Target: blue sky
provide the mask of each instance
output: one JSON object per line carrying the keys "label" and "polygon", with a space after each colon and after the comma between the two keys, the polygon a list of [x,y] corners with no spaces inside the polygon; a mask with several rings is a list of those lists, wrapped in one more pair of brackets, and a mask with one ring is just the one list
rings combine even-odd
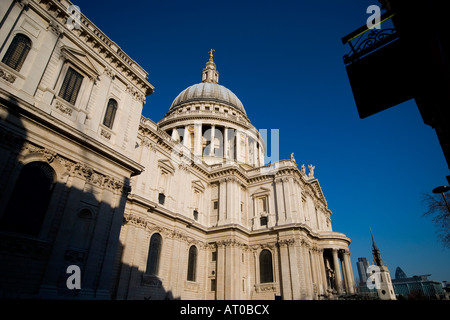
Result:
{"label": "blue sky", "polygon": [[[280,159],[288,158],[293,151],[298,164],[315,164],[315,176],[319,180],[331,210],[333,231],[344,232],[352,241],[350,247],[353,271],[357,278],[356,263],[358,257],[366,257],[372,261],[370,231],[371,227],[383,259],[394,277],[396,267],[400,265],[407,275],[431,274],[434,281],[450,280],[450,250],[443,247],[437,238],[436,229],[430,218],[421,216],[426,210],[422,195],[445,183],[449,171],[435,132],[432,128],[424,124],[414,101],[409,101],[365,119],[359,118],[342,58],[350,48],[341,44],[341,38],[364,24],[369,16],[365,11],[369,5],[378,4],[378,0],[308,1],[249,1],[243,0],[209,1],[194,0],[190,1],[98,1],[74,0],[86,16],[149,73],[149,80],[155,87],[155,93],[148,97],[142,114],[156,122],[162,118],[179,92],[201,80],[201,72],[208,59],[208,50],[215,48],[214,59],[220,74],[219,83],[233,91],[243,103],[249,118],[257,129],[280,129]],[[374,94],[383,87],[382,83],[374,90]]]}

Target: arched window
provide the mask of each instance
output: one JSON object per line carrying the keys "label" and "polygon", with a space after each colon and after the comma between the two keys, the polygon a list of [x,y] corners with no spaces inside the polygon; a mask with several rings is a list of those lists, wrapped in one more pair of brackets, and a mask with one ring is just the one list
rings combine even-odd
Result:
{"label": "arched window", "polygon": [[105,114],[103,121],[103,125],[104,125],[109,128],[112,129],[117,109],[117,102],[113,99],[109,99]]}
{"label": "arched window", "polygon": [[153,275],[157,275],[158,273],[159,267],[159,263],[161,251],[162,238],[161,238],[160,234],[156,233],[154,234],[153,234],[151,238],[150,243],[148,254],[146,273],[149,274]]}
{"label": "arched window", "polygon": [[266,249],[260,253],[259,261],[260,263],[260,283],[264,283],[273,282],[273,274],[272,259],[272,255],[270,251]]}
{"label": "arched window", "polygon": [[8,231],[35,236],[39,234],[42,223],[44,219],[55,182],[56,175],[52,168],[47,163],[41,162],[31,162],[23,167],[18,178],[7,207],[0,223],[1,229]]}
{"label": "arched window", "polygon": [[13,39],[5,55],[2,60],[2,62],[17,71],[21,71],[20,70],[31,48],[31,40],[26,36],[22,34],[17,34]]}
{"label": "arched window", "polygon": [[187,280],[190,281],[196,281],[196,273],[197,253],[197,249],[195,246],[191,246],[189,250],[188,259],[188,265]]}

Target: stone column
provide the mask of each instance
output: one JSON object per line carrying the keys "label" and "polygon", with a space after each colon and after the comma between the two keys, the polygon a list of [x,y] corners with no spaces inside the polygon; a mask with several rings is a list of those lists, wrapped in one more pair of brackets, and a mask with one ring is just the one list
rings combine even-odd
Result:
{"label": "stone column", "polygon": [[312,278],[312,285],[313,283],[312,290],[313,297],[314,301],[317,297],[318,293],[318,281],[319,283],[318,277],[315,260],[314,257],[314,248],[310,248],[308,251],[310,261]]}
{"label": "stone column", "polygon": [[282,224],[285,222],[285,207],[284,203],[283,190],[282,181],[280,178],[276,178],[278,179],[275,179],[275,189],[276,195],[275,199],[276,203],[275,207],[277,216],[275,221],[277,225]]}
{"label": "stone column", "polygon": [[350,252],[345,250],[344,252],[343,250],[343,259],[345,266],[345,270],[347,277],[347,293],[352,294],[354,294],[354,280],[353,273],[351,265]]}
{"label": "stone column", "polygon": [[312,268],[310,259],[309,258],[310,244],[306,243],[305,243],[303,247],[302,257],[304,260],[305,273],[306,277],[305,279],[306,283],[306,299],[311,299],[313,295],[313,289],[312,282],[313,277],[311,268]]}
{"label": "stone column", "polygon": [[293,296],[291,278],[290,271],[291,271],[289,258],[288,247],[288,242],[285,240],[279,242],[280,266],[282,276],[281,281],[281,293],[284,300],[292,300]]}
{"label": "stone column", "polygon": [[225,298],[225,265],[226,261],[225,250],[225,246],[222,244],[218,244],[217,249],[217,258],[216,267],[217,265],[216,272],[217,272],[216,277],[216,299],[219,300],[224,300]]}
{"label": "stone column", "polygon": [[291,223],[292,221],[291,216],[292,212],[291,203],[291,196],[290,198],[291,190],[291,183],[290,178],[285,177],[282,181],[283,181],[283,191],[285,207],[285,223]]}
{"label": "stone column", "polygon": [[219,183],[219,205],[218,212],[219,214],[218,225],[222,225],[225,223],[227,216],[226,218],[227,206],[227,194],[226,185],[227,183],[225,179],[221,179]]}
{"label": "stone column", "polygon": [[194,132],[194,154],[197,156],[202,157],[202,123],[195,123]]}
{"label": "stone column", "polygon": [[322,249],[320,249],[318,257],[319,261],[319,267],[322,279],[322,285],[323,291],[322,289],[322,294],[326,294],[327,292],[328,286],[327,281],[328,283],[327,279],[325,267],[324,256],[324,250]]}
{"label": "stone column", "polygon": [[346,252],[345,250],[341,250],[341,258],[342,266],[343,270],[342,271],[344,275],[345,283],[345,290],[347,294],[350,294],[352,289],[352,282],[353,284],[352,278],[353,278],[351,274],[350,276],[349,269],[349,262],[346,258]]}
{"label": "stone column", "polygon": [[176,127],[175,126],[172,130],[171,138],[174,140],[178,140],[179,137],[178,132]]}
{"label": "stone column", "polygon": [[257,229],[258,225],[256,221],[257,217],[257,208],[256,197],[252,196],[253,207],[252,208],[252,216],[251,221],[252,219],[251,227],[252,225],[252,230],[253,230]]}
{"label": "stone column", "polygon": [[226,202],[226,209],[227,219],[226,219],[228,223],[239,223],[238,217],[239,207],[237,190],[238,186],[237,179],[233,177],[228,177],[230,178],[226,178],[226,195],[227,193]]}
{"label": "stone column", "polygon": [[210,142],[210,156],[214,156],[215,154],[215,142],[214,144],[215,136],[215,125],[211,125]]}
{"label": "stone column", "polygon": [[229,158],[228,153],[228,143],[229,145],[228,136],[228,128],[226,127],[224,127],[223,142],[223,158],[227,159]]}
{"label": "stone column", "polygon": [[335,287],[336,289],[338,294],[342,294],[342,280],[339,262],[338,254],[338,250],[336,249],[332,249],[333,262],[335,274]]}
{"label": "stone column", "polygon": [[260,145],[259,149],[260,165],[261,166],[265,165],[264,164],[264,153],[262,148],[261,147]]}
{"label": "stone column", "polygon": [[240,139],[240,132],[237,130],[235,130],[235,137],[236,141],[235,150],[236,157],[235,160],[237,161],[241,161],[241,156]]}
{"label": "stone column", "polygon": [[252,144],[253,152],[253,165],[256,167],[260,166],[259,165],[258,160],[257,162],[258,157],[257,153],[258,151],[257,147],[257,143],[255,139]]}
{"label": "stone column", "polygon": [[301,202],[301,198],[298,196],[302,194],[301,189],[297,180],[295,179],[291,179],[292,194],[293,192],[294,196],[290,198],[292,198],[292,210],[290,216],[291,222],[294,223],[300,223]]}
{"label": "stone column", "polygon": [[[185,126],[184,128],[183,139],[183,145],[190,151],[191,151],[191,147],[190,149],[191,143],[191,137],[189,131],[189,126]],[[194,150],[195,152],[195,149]]]}

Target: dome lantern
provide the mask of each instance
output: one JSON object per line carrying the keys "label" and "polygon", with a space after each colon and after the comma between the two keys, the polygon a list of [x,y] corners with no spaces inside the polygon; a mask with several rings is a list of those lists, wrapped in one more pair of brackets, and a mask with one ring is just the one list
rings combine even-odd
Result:
{"label": "dome lantern", "polygon": [[202,72],[202,83],[208,82],[218,84],[219,73],[216,69],[216,66],[213,60],[213,55],[214,49],[211,49],[209,53],[209,61],[207,62],[205,67]]}

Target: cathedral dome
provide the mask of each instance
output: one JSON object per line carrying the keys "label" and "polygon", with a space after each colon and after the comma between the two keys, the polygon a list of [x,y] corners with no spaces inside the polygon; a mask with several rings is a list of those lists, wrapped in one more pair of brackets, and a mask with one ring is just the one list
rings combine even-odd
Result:
{"label": "cathedral dome", "polygon": [[243,104],[233,92],[227,88],[217,83],[209,82],[202,82],[191,86],[182,91],[174,100],[169,110],[172,110],[181,105],[185,103],[196,101],[211,101],[225,104],[230,106],[246,115],[246,113]]}
{"label": "cathedral dome", "polygon": [[258,130],[253,126],[248,118],[242,103],[232,91],[218,83],[219,75],[214,62],[211,48],[209,60],[202,71],[201,82],[188,87],[178,94],[165,116],[157,124],[160,129],[168,134],[170,138],[199,159],[210,165],[223,163],[227,164],[235,162],[251,167],[264,166],[265,143]]}
{"label": "cathedral dome", "polygon": [[223,86],[218,83],[219,74],[216,68],[216,65],[213,60],[212,49],[210,53],[210,58],[202,72],[202,79],[201,83],[195,84],[182,91],[174,100],[169,110],[169,113],[184,104],[192,102],[214,102],[224,104],[229,106],[240,112],[246,116],[246,112],[242,103],[232,91]]}

